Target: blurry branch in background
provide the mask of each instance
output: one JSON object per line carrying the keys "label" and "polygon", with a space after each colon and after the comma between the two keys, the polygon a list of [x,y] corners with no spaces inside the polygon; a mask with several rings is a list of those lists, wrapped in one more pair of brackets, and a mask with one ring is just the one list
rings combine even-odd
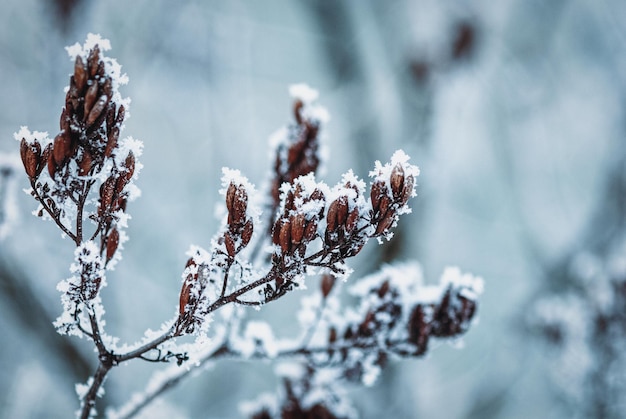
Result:
{"label": "blurry branch in background", "polygon": [[[75,63],[60,120],[60,132],[51,140],[46,133],[22,129],[14,136],[20,144],[20,156],[31,187],[28,192],[40,204],[34,214],[55,224],[76,247],[70,270],[72,276],[58,284],[64,310],[55,323],[58,333],[79,336],[92,342],[98,355],[98,368],[86,384],[76,386],[81,402],[79,418],[96,416],[97,398],[102,396],[104,380],[113,368],[133,359],[176,364],[150,381],[146,389],[118,411],[108,410],[110,417],[130,417],[159,394],[208,361],[226,356],[239,360],[296,358],[296,365],[283,370],[285,396],[272,404],[260,403],[259,414],[295,417],[321,411],[329,417],[352,417],[355,412],[341,396],[343,383],[373,384],[388,359],[424,356],[432,339],[456,339],[467,331],[477,310],[477,300],[482,290],[482,279],[447,268],[438,286],[425,286],[418,265],[387,266],[371,276],[356,281],[349,290],[359,302],[358,307],[343,307],[334,290],[352,274],[346,263],[372,238],[380,243],[390,240],[401,215],[411,212],[407,202],[415,195],[415,180],[419,170],[401,149],[395,152],[388,163],[375,162],[368,193],[365,182],[348,170],[337,185],[332,188],[314,178],[319,161],[317,135],[327,118],[326,110],[316,104],[317,92],[304,85],[292,86],[294,123],[278,131],[271,140],[275,151],[274,176],[269,188],[269,218],[261,220],[257,203],[265,203],[254,187],[239,171],[224,168],[222,182],[225,210],[222,225],[207,249],[191,245],[183,272],[177,312],[157,332],[147,330],[142,341],[128,346],[106,333],[100,290],[107,285],[106,274],[120,261],[128,221],[127,204],[140,194],[134,183],[141,168],[142,143],[130,137],[121,138],[130,99],[121,96],[118,88],[128,81],[116,60],[105,56],[110,42],[90,33],[85,44],[66,48]],[[260,307],[306,285],[307,276],[319,277],[319,292],[304,298],[301,316],[302,336],[294,340],[276,340],[269,324],[245,320],[243,307]],[[265,257],[248,257],[262,251]]]}
{"label": "blurry branch in background", "polygon": [[547,356],[550,362],[549,372],[554,382],[557,391],[572,412],[583,412],[587,417],[604,418],[622,418],[626,416],[626,355],[626,158],[621,143],[615,155],[619,157],[607,171],[603,197],[598,200],[598,207],[581,237],[567,254],[557,261],[543,265],[546,288],[533,298],[532,309],[526,319],[528,332],[540,338],[550,350]]}

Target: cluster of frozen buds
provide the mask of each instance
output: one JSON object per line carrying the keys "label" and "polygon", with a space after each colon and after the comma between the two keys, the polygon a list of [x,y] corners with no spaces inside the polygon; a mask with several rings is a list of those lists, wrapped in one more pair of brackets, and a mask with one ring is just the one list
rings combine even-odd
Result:
{"label": "cluster of frozen buds", "polygon": [[[66,309],[73,305],[76,313],[80,311],[78,305],[95,299],[104,280],[102,271],[105,267],[112,268],[121,244],[127,239],[123,231],[128,218],[126,211],[127,202],[139,194],[133,183],[142,165],[135,159],[141,152],[141,143],[131,138],[120,139],[129,100],[121,97],[118,88],[127,81],[116,61],[105,56],[103,52],[110,48],[108,41],[90,34],[85,44],[68,47],[68,53],[75,62],[60,119],[60,131],[52,140],[43,132],[30,132],[25,126],[14,136],[20,142],[20,156],[31,186],[30,193],[40,204],[36,215],[54,221],[64,233],[74,241],[77,247],[75,276],[59,286],[67,293],[64,298]],[[66,330],[69,326],[64,322],[58,322]],[[93,226],[88,233],[86,227],[88,222]]]}

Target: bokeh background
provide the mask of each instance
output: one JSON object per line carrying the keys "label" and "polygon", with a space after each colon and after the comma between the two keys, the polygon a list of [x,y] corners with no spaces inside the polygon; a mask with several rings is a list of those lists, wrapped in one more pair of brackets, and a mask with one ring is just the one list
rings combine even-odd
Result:
{"label": "bokeh background", "polygon": [[[130,342],[170,318],[176,306],[185,253],[190,244],[207,245],[219,222],[214,215],[222,166],[240,169],[261,188],[271,167],[267,137],[291,119],[288,85],[303,82],[315,87],[332,117],[324,136],[329,150],[323,178],[333,185],[349,167],[365,178],[376,159],[387,160],[396,148],[403,148],[422,171],[412,214],[402,219],[396,239],[381,248],[372,244],[353,264],[356,278],[389,261],[419,259],[429,282],[436,283],[445,266],[456,265],[485,279],[479,323],[470,330],[461,349],[445,344],[434,348],[426,359],[393,362],[373,387],[349,390],[355,405],[363,418],[522,418],[621,417],[625,406],[608,394],[624,387],[626,364],[616,349],[608,365],[593,361],[602,355],[585,334],[577,344],[567,346],[567,334],[543,327],[546,309],[536,306],[549,295],[562,324],[591,316],[588,303],[563,315],[557,306],[574,293],[583,302],[597,288],[576,286],[578,276],[594,279],[598,272],[622,273],[626,176],[626,2],[621,0],[385,1],[172,1],[4,0],[0,8],[0,155],[18,152],[13,135],[23,125],[55,135],[71,65],[63,46],[83,41],[89,31],[107,37],[130,82],[121,93],[133,99],[124,134],[144,141],[143,169],[138,183],[143,195],[129,206],[131,221],[123,257],[103,292],[108,332]],[[67,276],[74,248],[53,226],[30,215],[36,204],[20,190],[27,187],[26,177],[5,167],[0,178],[0,198],[6,230],[0,246],[0,418],[70,418],[77,407],[73,385],[92,374],[95,355],[89,342],[57,336],[51,323],[61,310],[56,283]],[[142,417],[239,418],[238,403],[278,387],[270,364],[223,362],[176,387]],[[117,406],[145,384],[155,366],[137,362],[113,371],[106,384],[106,402]],[[280,335],[297,332],[290,313],[298,308],[296,293],[264,311]],[[610,379],[603,376],[602,367],[615,371]],[[593,392],[600,381],[609,387]]]}

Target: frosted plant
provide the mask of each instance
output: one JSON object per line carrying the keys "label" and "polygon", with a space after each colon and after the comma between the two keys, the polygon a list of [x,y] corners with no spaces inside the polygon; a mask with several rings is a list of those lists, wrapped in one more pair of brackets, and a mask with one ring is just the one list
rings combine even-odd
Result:
{"label": "frosted plant", "polygon": [[[336,291],[352,272],[345,261],[358,254],[369,239],[390,240],[401,215],[411,212],[407,202],[415,195],[415,179],[419,172],[403,151],[395,152],[388,163],[375,162],[369,187],[349,170],[333,188],[318,180],[315,174],[320,162],[318,135],[328,115],[316,102],[317,92],[304,85],[292,86],[294,122],[274,135],[275,165],[265,201],[240,171],[223,168],[222,189],[226,210],[220,229],[207,247],[190,246],[176,309],[158,332],[147,331],[141,341],[129,346],[106,334],[100,291],[107,283],[106,275],[120,259],[128,220],[127,203],[140,195],[134,183],[141,168],[142,143],[129,137],[120,138],[129,103],[118,91],[128,81],[117,62],[104,54],[111,46],[97,35],[89,35],[85,44],[67,48],[74,66],[60,121],[60,133],[52,140],[47,134],[22,128],[15,136],[20,143],[22,161],[31,186],[29,192],[40,205],[34,214],[53,221],[76,247],[70,278],[58,283],[64,310],[55,323],[58,333],[76,335],[93,341],[100,362],[93,376],[76,388],[81,402],[79,418],[95,416],[97,397],[103,394],[103,381],[113,368],[133,359],[172,364],[160,372],[122,408],[108,410],[109,417],[130,417],[171,386],[206,363],[220,358],[294,360],[299,368],[281,368],[276,372],[285,379],[285,397],[251,415],[282,414],[300,418],[305,412],[322,411],[328,417],[353,416],[354,411],[334,387],[344,380],[371,385],[388,359],[424,355],[432,338],[457,338],[466,332],[474,317],[483,281],[454,269],[446,271],[439,286],[424,286],[417,265],[387,266],[379,273],[355,282],[350,290],[362,303],[354,310],[341,304]],[[315,281],[318,276],[318,291],[303,298],[302,336],[291,340],[277,340],[269,323],[245,321],[246,306],[261,307]]]}
{"label": "frosted plant", "polygon": [[569,285],[566,290],[543,297],[537,301],[528,322],[551,350],[547,352],[550,359],[550,376],[566,403],[586,417],[621,418],[626,414],[626,404],[623,398],[626,387],[626,259],[626,243],[623,237],[616,239],[602,254],[584,251],[576,254],[567,260]]}

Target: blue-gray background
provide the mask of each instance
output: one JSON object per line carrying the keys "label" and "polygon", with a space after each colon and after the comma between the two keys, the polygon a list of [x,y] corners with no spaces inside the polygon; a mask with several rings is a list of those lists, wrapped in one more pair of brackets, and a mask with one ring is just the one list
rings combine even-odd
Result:
{"label": "blue-gray background", "polygon": [[[147,327],[156,328],[174,313],[188,244],[207,245],[218,223],[214,216],[222,165],[240,169],[260,188],[269,171],[267,136],[291,118],[287,85],[304,81],[317,89],[332,118],[326,133],[330,152],[324,179],[333,185],[349,167],[363,178],[376,159],[387,160],[395,149],[403,147],[421,169],[413,214],[402,218],[398,246],[375,249],[373,242],[363,257],[352,262],[357,274],[371,272],[379,261],[419,259],[429,282],[436,282],[445,265],[454,265],[485,278],[486,290],[480,305],[480,322],[467,334],[463,350],[441,344],[425,359],[393,362],[373,388],[350,391],[362,417],[485,418],[570,417],[576,413],[551,383],[545,348],[529,337],[522,321],[551,278],[544,272],[588,236],[590,220],[597,214],[618,157],[624,154],[626,79],[626,3],[619,0],[567,0],[441,1],[436,0],[362,1],[80,1],[8,0],[0,4],[0,152],[18,152],[13,136],[21,125],[55,134],[71,66],[63,47],[83,40],[90,31],[112,40],[111,56],[116,57],[131,80],[121,93],[133,99],[125,133],[145,142],[140,199],[130,205],[130,240],[104,294],[108,332],[134,342]],[[70,417],[76,408],[73,385],[94,368],[94,354],[88,342],[55,336],[50,323],[61,310],[56,283],[67,276],[73,248],[52,226],[29,215],[36,205],[24,194],[19,194],[20,221],[0,246],[3,281],[0,290],[0,418]],[[270,365],[223,363],[171,391],[146,417],[238,417],[237,403],[278,387]],[[113,371],[106,383],[107,400],[115,406],[140,389],[156,366],[138,362]],[[280,333],[295,333],[292,314],[297,307],[297,293],[266,311]],[[455,35],[466,24],[474,38],[461,58],[452,53]],[[70,13],[59,12],[58,4],[68,5]],[[27,187],[25,177],[19,177],[19,188]]]}

